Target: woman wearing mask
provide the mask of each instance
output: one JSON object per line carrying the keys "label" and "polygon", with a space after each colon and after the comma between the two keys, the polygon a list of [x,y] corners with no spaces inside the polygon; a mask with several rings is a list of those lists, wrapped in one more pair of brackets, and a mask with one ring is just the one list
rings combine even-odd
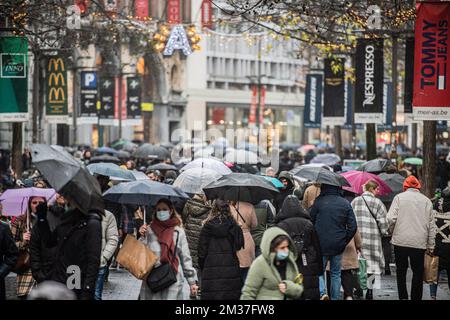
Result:
{"label": "woman wearing mask", "polygon": [[299,274],[296,262],[297,255],[295,245],[287,233],[280,228],[276,227],[272,227],[265,232],[261,242],[261,248],[262,254],[255,260],[250,268],[244,287],[242,291],[241,300],[277,300],[298,299],[302,296],[303,288],[301,277]]}
{"label": "woman wearing mask", "polygon": [[177,282],[167,288],[157,292],[152,292],[144,280],[142,285],[140,295],[140,300],[185,300],[189,299],[189,295],[196,295],[198,290],[196,270],[193,267],[185,232],[181,227],[181,220],[175,210],[171,201],[166,199],[162,199],[157,202],[152,221],[150,225],[144,224],[139,230],[142,237],[139,239],[156,254],[159,259],[155,266],[156,268],[163,263],[171,263],[172,268],[177,272]]}

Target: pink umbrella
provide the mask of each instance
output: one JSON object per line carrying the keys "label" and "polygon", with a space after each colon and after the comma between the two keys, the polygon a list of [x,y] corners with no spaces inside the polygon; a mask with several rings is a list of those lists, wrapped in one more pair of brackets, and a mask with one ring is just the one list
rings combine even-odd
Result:
{"label": "pink umbrella", "polygon": [[54,189],[36,188],[33,187],[31,188],[7,189],[0,197],[0,203],[2,206],[2,214],[6,216],[18,216],[26,213],[28,205],[28,201],[30,197],[44,197],[50,205],[55,199],[56,192]]}
{"label": "pink umbrella", "polygon": [[390,194],[392,191],[388,185],[380,178],[378,176],[371,173],[360,171],[353,170],[340,174],[346,178],[351,185],[351,187],[345,187],[347,186],[342,187],[343,189],[360,195],[364,192],[362,186],[370,180],[374,180],[378,183],[380,188],[379,192],[379,196],[384,196]]}

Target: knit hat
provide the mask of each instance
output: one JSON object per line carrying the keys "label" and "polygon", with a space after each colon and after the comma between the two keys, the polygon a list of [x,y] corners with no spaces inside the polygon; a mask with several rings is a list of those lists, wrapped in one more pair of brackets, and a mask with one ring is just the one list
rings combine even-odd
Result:
{"label": "knit hat", "polygon": [[412,176],[407,177],[404,182],[403,185],[403,190],[405,191],[410,188],[420,189],[421,188],[421,184],[417,178],[411,175]]}

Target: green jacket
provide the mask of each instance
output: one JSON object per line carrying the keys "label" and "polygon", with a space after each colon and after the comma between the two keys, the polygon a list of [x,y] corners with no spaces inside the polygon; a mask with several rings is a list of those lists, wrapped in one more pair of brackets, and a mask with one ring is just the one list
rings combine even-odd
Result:
{"label": "green jacket", "polygon": [[[261,249],[262,253],[252,264],[249,271],[244,287],[242,291],[241,300],[283,300],[284,296],[279,289],[279,284],[283,282],[287,284],[286,295],[286,299],[296,299],[300,298],[303,292],[303,285],[294,283],[294,280],[299,273],[296,263],[297,252],[292,240],[285,231],[277,227],[268,228],[264,234],[261,243]],[[275,252],[270,252],[270,246],[273,240],[280,235],[285,235],[289,237],[289,245],[290,253],[287,260],[286,280],[282,281],[280,275],[274,263],[276,254]]]}

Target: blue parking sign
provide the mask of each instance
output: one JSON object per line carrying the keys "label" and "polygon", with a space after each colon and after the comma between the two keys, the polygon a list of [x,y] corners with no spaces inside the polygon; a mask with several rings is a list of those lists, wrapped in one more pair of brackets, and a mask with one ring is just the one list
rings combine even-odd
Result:
{"label": "blue parking sign", "polygon": [[81,74],[81,89],[94,90],[98,89],[97,88],[97,75],[95,71],[82,71]]}

